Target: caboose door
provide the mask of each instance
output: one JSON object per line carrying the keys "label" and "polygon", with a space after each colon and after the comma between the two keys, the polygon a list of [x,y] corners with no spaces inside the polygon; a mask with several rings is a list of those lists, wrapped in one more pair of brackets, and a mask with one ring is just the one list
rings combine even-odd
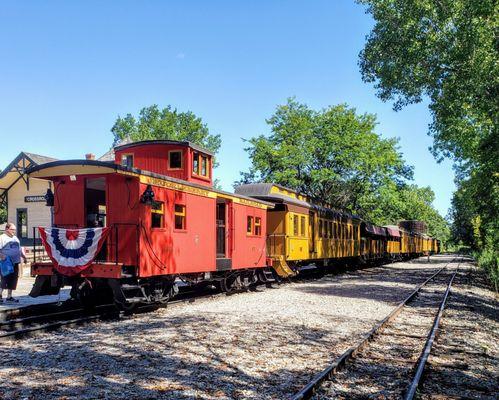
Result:
{"label": "caboose door", "polygon": [[216,258],[226,258],[226,228],[227,230],[226,223],[227,220],[226,215],[226,202],[221,202],[216,204]]}

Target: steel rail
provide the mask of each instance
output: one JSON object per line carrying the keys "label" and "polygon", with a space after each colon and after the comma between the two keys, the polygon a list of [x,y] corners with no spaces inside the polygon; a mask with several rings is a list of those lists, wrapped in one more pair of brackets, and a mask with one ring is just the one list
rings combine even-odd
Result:
{"label": "steel rail", "polygon": [[41,310],[43,313],[52,308],[61,308],[67,300],[63,301],[59,301],[51,302],[44,303],[34,304],[12,308],[5,308],[0,310],[0,322],[6,321],[12,317],[18,317],[24,314],[36,315],[35,313]]}
{"label": "steel rail", "polygon": [[372,328],[361,340],[357,345],[351,347],[347,350],[331,364],[322,371],[316,374],[308,384],[304,386],[301,390],[292,396],[290,400],[301,400],[308,399],[312,396],[325,380],[329,379],[336,371],[345,365],[347,361],[351,359],[356,354],[375,336],[383,330],[389,322],[398,316],[398,315],[407,304],[415,298],[415,297],[426,284],[432,280],[451,264],[457,257],[455,257],[443,267],[432,275],[421,284],[408,296],[401,302],[397,306],[390,314]]}
{"label": "steel rail", "polygon": [[[113,314],[109,313],[100,314],[94,315],[73,319],[62,321],[58,321],[40,325],[37,325],[33,327],[25,328],[7,332],[0,334],[0,340],[11,339],[18,339],[29,335],[34,332],[41,331],[45,332],[57,329],[63,326],[84,324],[83,323],[112,316]],[[113,315],[116,316],[117,312]]]}
{"label": "steel rail", "polygon": [[423,374],[425,366],[430,354],[439,326],[450,290],[453,282],[457,273],[458,265],[449,282],[445,293],[434,321],[423,350],[418,360],[416,372],[406,393],[404,400],[412,400],[415,396],[420,383],[421,378]]}
{"label": "steel rail", "polygon": [[[10,339],[18,339],[23,338],[37,332],[43,332],[52,331],[64,326],[79,325],[101,319],[111,319],[122,318],[127,314],[123,311],[116,309],[102,311],[99,313],[66,320],[52,322],[6,332],[0,334],[0,341]],[[181,299],[177,299],[162,305],[142,305],[135,310],[132,315],[153,311],[163,308],[177,307],[183,304],[187,304],[214,299],[226,295],[225,293],[214,293],[197,296],[190,293],[188,297]],[[44,319],[56,318],[66,314],[77,313],[82,311],[82,309],[75,309],[62,312],[58,312],[51,314],[47,314],[40,316],[34,316],[26,317],[26,320],[37,319]],[[15,320],[2,322],[3,325],[23,323],[23,319]],[[110,305],[101,305],[100,307],[110,307]]]}
{"label": "steel rail", "polygon": [[[10,319],[5,321],[0,321],[0,329],[7,328],[11,328],[15,327],[19,325],[25,325],[39,321],[48,321],[59,318],[64,315],[87,314],[88,317],[89,311],[83,308],[75,308],[62,311],[56,311],[52,313],[48,313],[36,315],[32,315],[24,317],[14,319]],[[113,309],[116,307],[112,304],[103,304],[101,305],[95,306],[94,311],[98,309]]]}

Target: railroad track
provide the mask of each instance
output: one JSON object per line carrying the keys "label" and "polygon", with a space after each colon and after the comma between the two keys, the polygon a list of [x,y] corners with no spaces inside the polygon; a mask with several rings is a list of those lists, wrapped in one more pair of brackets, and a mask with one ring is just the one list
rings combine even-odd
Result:
{"label": "railroad track", "polygon": [[[76,306],[67,301],[63,303],[50,303],[22,308],[7,310],[0,314],[0,341],[11,339],[22,339],[37,333],[53,331],[65,326],[75,326],[101,320],[114,320],[129,317],[128,313],[117,310],[115,306],[111,304],[97,306],[94,310],[88,311]],[[222,293],[209,290],[202,290],[200,291],[187,291],[178,295],[175,299],[170,301],[164,305],[143,305],[138,307],[132,314],[138,314],[148,312],[167,307],[177,307],[189,303],[210,300],[220,296],[235,295],[246,292],[245,290],[230,292],[232,293]],[[301,277],[302,280],[308,277]]]}
{"label": "railroad track", "polygon": [[384,398],[401,398],[412,400],[416,392],[435,338],[451,286],[460,263],[454,271],[449,271],[448,267],[457,259],[453,259],[423,282],[384,319],[365,335],[358,344],[350,348],[322,371],[314,376],[312,380],[291,398],[292,400],[333,398],[338,395],[344,398],[365,398],[371,395],[380,395]]}
{"label": "railroad track", "polygon": [[52,304],[52,308],[46,307],[42,309],[46,312],[40,314],[36,314],[37,308],[29,311],[28,315],[14,318],[15,314],[9,316],[0,322],[0,340],[19,339],[25,338],[37,333],[53,331],[65,326],[76,326],[96,321],[115,320],[130,317],[134,315],[157,310],[161,308],[173,308],[190,303],[206,301],[222,296],[226,296],[226,293],[215,293],[212,291],[206,290],[201,292],[190,292],[182,293],[178,298],[163,305],[146,305],[140,306],[131,314],[118,310],[114,304],[108,304],[96,306],[94,310],[90,311],[82,308],[67,306],[62,310],[58,307]]}

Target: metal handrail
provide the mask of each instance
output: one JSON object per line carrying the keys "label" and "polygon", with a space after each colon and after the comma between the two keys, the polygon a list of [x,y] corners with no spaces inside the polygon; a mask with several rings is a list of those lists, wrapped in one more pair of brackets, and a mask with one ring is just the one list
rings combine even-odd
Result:
{"label": "metal handrail", "polygon": [[[135,223],[114,223],[109,226],[114,232],[114,240],[110,239],[109,246],[111,249],[114,248],[114,264],[118,266],[119,254],[119,227],[135,227],[136,233],[136,239],[135,243],[136,247],[136,260],[137,266],[139,261],[139,248],[140,236],[139,225]],[[36,249],[36,240],[41,238],[37,234],[39,226],[33,226],[33,263],[36,263],[37,252]],[[80,228],[75,224],[58,224],[53,226],[61,228],[65,227],[76,228]],[[109,254],[106,256],[107,260],[94,260],[100,262],[109,262]],[[109,238],[105,239],[109,241]],[[111,234],[111,238],[113,237]]]}

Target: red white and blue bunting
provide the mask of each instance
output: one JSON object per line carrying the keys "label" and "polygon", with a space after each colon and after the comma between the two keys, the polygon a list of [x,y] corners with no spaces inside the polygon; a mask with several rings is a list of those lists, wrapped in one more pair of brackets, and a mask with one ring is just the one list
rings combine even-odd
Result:
{"label": "red white and blue bunting", "polygon": [[109,228],[61,229],[63,228],[44,228],[40,227],[39,230],[42,241],[47,252],[55,267],[61,274],[71,276],[76,275],[88,267],[94,261],[100,250],[109,232]]}

